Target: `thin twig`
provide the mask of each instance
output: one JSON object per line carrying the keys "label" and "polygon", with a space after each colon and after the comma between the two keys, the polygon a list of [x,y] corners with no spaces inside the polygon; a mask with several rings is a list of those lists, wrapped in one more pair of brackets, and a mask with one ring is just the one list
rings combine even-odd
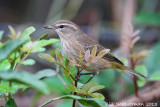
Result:
{"label": "thin twig", "polygon": [[[77,100],[73,99],[72,107],[75,107],[76,101]],[[77,72],[76,76],[80,77],[79,76],[79,72],[80,74],[79,67],[77,67]],[[78,80],[76,78],[75,80],[75,87],[77,87],[77,84]],[[74,92],[74,96],[75,95],[78,93]]]}
{"label": "thin twig", "polygon": [[[16,51],[14,54],[14,59],[10,62],[11,64],[10,70],[14,70],[15,68],[16,61],[17,57],[16,56]],[[8,98],[11,98],[12,96],[12,95],[9,91],[8,93]],[[12,81],[9,81],[9,86],[11,89],[12,85]],[[8,59],[9,61],[9,58]]]}
{"label": "thin twig", "polygon": [[3,95],[6,102],[7,100],[7,98],[4,92]]}
{"label": "thin twig", "polygon": [[51,98],[50,100],[39,106],[39,107],[43,107],[48,104],[52,102],[53,100]]}
{"label": "thin twig", "polygon": [[[79,71],[79,67],[77,65],[77,71],[78,69],[76,76],[78,76],[80,79],[80,74],[79,76],[80,72],[87,66],[86,64],[84,65],[83,66]],[[74,98],[72,105],[72,107],[75,107],[76,101]],[[77,87],[78,80],[75,79],[75,87]],[[75,95],[78,93],[74,92],[74,96]],[[88,62],[89,63],[92,61]]]}
{"label": "thin twig", "polygon": [[63,66],[63,70],[64,69],[69,73],[71,78],[75,81],[75,80],[71,74],[70,74],[69,70],[65,68],[61,63],[60,65],[62,68]]}
{"label": "thin twig", "polygon": [[[138,97],[139,95],[138,96],[138,91],[137,78],[134,74],[133,76],[133,80],[135,92],[135,96]],[[133,58],[131,56],[130,60],[132,69],[135,70],[135,66],[136,64]],[[132,53],[132,49],[130,47],[130,56]]]}
{"label": "thin twig", "polygon": [[82,70],[79,70],[79,74],[86,66],[86,64],[80,69]]}
{"label": "thin twig", "polygon": [[19,68],[21,64],[29,55],[29,53],[27,53],[21,60],[18,64],[15,69],[17,71]]}

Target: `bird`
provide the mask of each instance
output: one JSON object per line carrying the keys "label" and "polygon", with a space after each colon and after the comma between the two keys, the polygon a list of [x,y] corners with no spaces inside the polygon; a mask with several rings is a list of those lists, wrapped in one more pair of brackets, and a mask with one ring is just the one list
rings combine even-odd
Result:
{"label": "bird", "polygon": [[[92,38],[82,31],[78,25],[68,20],[60,20],[50,25],[45,25],[44,27],[45,29],[49,29],[53,30],[59,35],[61,43],[62,50],[67,59],[71,61],[71,60],[76,59],[79,57],[80,50],[82,52],[87,52],[85,51],[90,50],[96,45],[97,47],[97,53],[98,53],[103,50],[106,49],[105,47],[101,45],[97,42],[92,39]],[[145,76],[124,65],[121,61],[110,52],[108,52],[101,58],[97,61],[92,63],[90,63],[90,65],[85,67],[84,69],[90,73],[86,73],[86,75],[88,74],[92,74],[91,78],[87,81],[89,82],[97,73],[98,72],[102,71],[105,69],[118,69],[127,71],[133,74],[134,75],[139,76],[145,78],[146,78]],[[82,62],[82,64],[84,63],[86,62]]]}

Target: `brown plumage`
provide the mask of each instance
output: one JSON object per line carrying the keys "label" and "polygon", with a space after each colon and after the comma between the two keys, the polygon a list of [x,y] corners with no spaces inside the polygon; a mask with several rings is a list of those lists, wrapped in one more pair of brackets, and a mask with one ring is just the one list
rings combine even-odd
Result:
{"label": "brown plumage", "polygon": [[[96,44],[97,48],[97,53],[105,49],[105,48],[96,42],[81,30],[80,29],[76,24],[70,21],[66,20],[61,20],[52,25],[48,25],[43,28],[49,29],[53,29],[56,31],[60,38],[61,42],[62,49],[64,53],[68,60],[77,59],[79,55],[80,51],[83,52],[89,50],[87,49],[91,50]],[[96,62],[94,63],[91,63],[89,67],[88,65],[85,69],[89,72],[93,72],[100,71],[106,69],[110,69],[112,68],[117,69],[126,70],[135,75],[142,76],[140,77],[147,78],[142,75],[143,74],[138,73],[131,69],[123,65],[123,63],[110,52],[103,57],[101,58]],[[82,62],[82,64],[84,63],[86,62]]]}

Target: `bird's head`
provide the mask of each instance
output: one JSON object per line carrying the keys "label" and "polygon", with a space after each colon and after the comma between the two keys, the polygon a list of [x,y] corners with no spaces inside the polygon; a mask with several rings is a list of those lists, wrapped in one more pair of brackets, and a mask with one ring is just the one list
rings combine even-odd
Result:
{"label": "bird's head", "polygon": [[74,23],[70,21],[66,20],[60,20],[58,21],[52,25],[47,25],[43,27],[46,29],[51,29],[55,30],[58,35],[63,38],[69,38],[75,36],[74,34],[73,36],[74,33],[80,30],[78,26]]}

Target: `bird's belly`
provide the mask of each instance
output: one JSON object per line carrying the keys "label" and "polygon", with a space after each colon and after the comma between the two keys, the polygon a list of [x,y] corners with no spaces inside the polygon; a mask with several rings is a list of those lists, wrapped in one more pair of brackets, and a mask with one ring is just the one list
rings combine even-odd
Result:
{"label": "bird's belly", "polygon": [[71,49],[67,50],[62,49],[64,53],[64,55],[68,58],[66,59],[71,60],[76,59],[76,56],[74,50]]}
{"label": "bird's belly", "polygon": [[[64,55],[66,56],[68,60],[73,60],[73,59],[77,60],[78,56],[79,58],[80,50],[83,51],[79,45],[72,41],[73,42],[68,42],[64,41],[62,42],[61,40],[61,44]],[[91,63],[90,64],[90,65],[85,67],[85,71],[86,70],[89,72],[101,71],[102,70],[107,69],[112,67],[112,63],[109,61],[102,58],[100,58],[97,62]],[[83,60],[82,62],[82,66],[85,66],[83,65],[87,63]]]}
{"label": "bird's belly", "polygon": [[77,58],[78,57],[77,53],[71,43],[67,42],[61,42],[62,48],[62,50],[64,54],[67,58],[68,60],[72,60]]}

